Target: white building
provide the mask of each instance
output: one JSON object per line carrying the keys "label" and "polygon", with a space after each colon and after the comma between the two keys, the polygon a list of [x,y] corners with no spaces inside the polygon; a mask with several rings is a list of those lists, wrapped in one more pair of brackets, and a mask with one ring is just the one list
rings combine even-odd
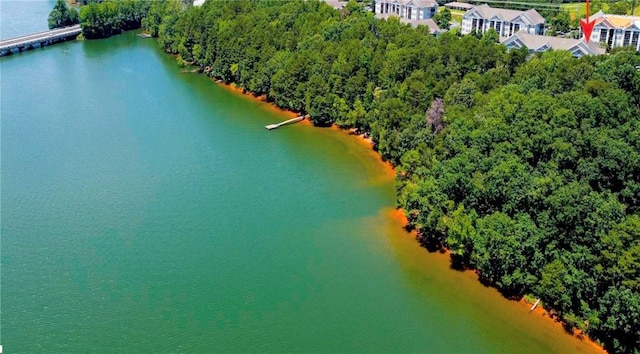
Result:
{"label": "white building", "polygon": [[518,49],[524,47],[528,49],[530,53],[537,53],[552,50],[568,50],[574,57],[578,58],[587,55],[596,55],[605,54],[605,49],[599,46],[598,42],[593,42],[588,43],[583,39],[579,39],[563,38],[531,34],[521,31],[501,42],[509,49]]}
{"label": "white building", "polygon": [[628,46],[634,47],[638,52],[640,49],[640,16],[632,16],[614,15],[604,14],[601,10],[590,17],[590,21],[595,21],[595,25],[589,41],[606,43],[609,48]]}
{"label": "white building", "polygon": [[415,20],[425,20],[431,18],[437,13],[438,5],[435,0],[377,0],[375,3],[375,13],[381,15],[394,14],[402,19]]}
{"label": "white building", "polygon": [[545,19],[534,9],[523,11],[505,9],[493,8],[484,3],[483,5],[475,6],[464,14],[461,29],[461,34],[468,34],[475,30],[477,32],[484,33],[492,28],[496,30],[500,37],[509,37],[522,30],[527,33],[542,35],[544,31]]}

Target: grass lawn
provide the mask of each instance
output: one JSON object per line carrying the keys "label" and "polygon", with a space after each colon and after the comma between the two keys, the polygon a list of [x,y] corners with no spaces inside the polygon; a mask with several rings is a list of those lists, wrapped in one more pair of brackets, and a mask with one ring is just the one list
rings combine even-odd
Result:
{"label": "grass lawn", "polygon": [[[572,19],[575,19],[576,17],[581,18],[585,16],[586,10],[586,2],[580,3],[569,3],[561,4],[562,9],[569,12]],[[634,8],[634,16],[640,16],[640,4]],[[608,4],[603,2],[602,6],[602,10],[606,13],[608,9]],[[590,11],[592,15],[595,12]]]}
{"label": "grass lawn", "polygon": [[461,23],[463,15],[464,15],[465,11],[457,10],[450,10],[452,17],[451,22],[454,22]]}
{"label": "grass lawn", "polygon": [[[561,4],[562,9],[569,12],[570,16],[572,19],[585,17],[586,11],[586,2],[581,3],[571,3]],[[607,13],[606,12],[608,8],[608,4],[603,3],[602,8],[603,12]],[[595,12],[590,11],[592,15]]]}

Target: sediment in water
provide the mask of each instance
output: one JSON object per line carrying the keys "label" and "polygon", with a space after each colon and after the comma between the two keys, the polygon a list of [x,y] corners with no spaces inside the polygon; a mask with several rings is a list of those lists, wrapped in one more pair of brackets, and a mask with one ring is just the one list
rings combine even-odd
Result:
{"label": "sediment in water", "polygon": [[[343,129],[334,124],[332,126],[319,128],[320,129],[329,129],[339,134],[343,134],[353,137],[360,143],[365,145],[370,148],[370,152],[375,155],[380,163],[380,170],[384,178],[395,178],[396,174],[396,170],[390,162],[383,160],[381,155],[375,150],[373,141],[368,137],[363,134],[358,134],[354,129]],[[228,84],[218,80],[213,80],[219,86],[244,98],[263,103],[264,107],[286,117],[291,118],[301,115],[301,112],[295,112],[277,107],[275,104],[268,102],[265,96],[256,96],[233,84]],[[538,305],[533,311],[529,311],[532,305],[522,298],[517,301],[527,307],[527,312],[546,318],[551,326],[557,327],[566,332],[564,325],[556,316],[551,315],[549,310],[545,309],[542,305]],[[580,341],[584,342],[603,353],[608,353],[601,345],[579,330],[575,329],[567,333]],[[403,209],[401,208],[395,208],[385,213],[387,217],[396,221],[404,227],[408,226],[409,222]],[[298,123],[300,125],[313,126],[312,121],[305,119]],[[478,275],[477,271],[470,269],[461,271],[472,273],[477,277]],[[407,233],[414,237],[418,236],[415,230]],[[449,250],[443,248],[442,253],[449,255]]]}

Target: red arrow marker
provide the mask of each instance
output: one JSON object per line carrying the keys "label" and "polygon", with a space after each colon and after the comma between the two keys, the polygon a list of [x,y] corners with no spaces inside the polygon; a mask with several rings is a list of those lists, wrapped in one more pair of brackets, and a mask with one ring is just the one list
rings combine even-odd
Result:
{"label": "red arrow marker", "polygon": [[588,43],[590,39],[595,23],[595,21],[590,21],[589,17],[589,0],[586,0],[586,19],[581,19],[580,21],[580,25],[585,37],[586,42]]}

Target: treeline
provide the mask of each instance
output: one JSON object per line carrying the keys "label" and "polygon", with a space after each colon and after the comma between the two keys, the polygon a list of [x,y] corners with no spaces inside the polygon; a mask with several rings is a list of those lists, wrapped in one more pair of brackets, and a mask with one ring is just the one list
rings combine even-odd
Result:
{"label": "treeline", "polygon": [[398,206],[403,208],[425,247],[450,249],[455,266],[476,268],[483,279],[511,297],[530,295],[540,298],[571,327],[577,327],[603,343],[611,352],[640,352],[640,71],[640,55],[629,51],[615,51],[610,56],[574,58],[567,52],[546,52],[527,61],[528,51],[506,51],[491,34],[481,38],[445,33],[436,38],[424,27],[413,28],[393,20],[379,21],[352,1],[341,13],[318,1],[211,1],[185,10],[170,0],[153,3],[143,24],[168,52],[175,54],[181,62],[196,66],[208,75],[235,84],[286,109],[310,114],[314,124],[324,126],[335,124],[370,134],[379,153],[397,167]]}
{"label": "treeline", "polygon": [[[83,35],[87,39],[93,39],[104,38],[121,33],[128,30],[138,29],[142,27],[142,23],[144,19],[149,17],[153,18],[154,13],[149,13],[151,6],[156,0],[81,0],[77,3],[81,5],[79,15],[79,22],[81,26]],[[193,0],[178,0],[172,3],[180,12],[193,3]],[[56,8],[51,12],[50,19],[56,11]],[[78,23],[78,17],[76,12],[76,23]],[[155,22],[159,22],[159,19],[154,19]],[[64,2],[64,0],[58,0],[58,2]],[[74,11],[75,14],[75,9],[69,9]]]}
{"label": "treeline", "polygon": [[82,6],[80,10],[80,23],[84,37],[88,39],[105,38],[122,32],[128,30],[140,28],[142,20],[146,15],[153,2],[142,0],[120,0],[116,1],[89,2],[87,5]]}

